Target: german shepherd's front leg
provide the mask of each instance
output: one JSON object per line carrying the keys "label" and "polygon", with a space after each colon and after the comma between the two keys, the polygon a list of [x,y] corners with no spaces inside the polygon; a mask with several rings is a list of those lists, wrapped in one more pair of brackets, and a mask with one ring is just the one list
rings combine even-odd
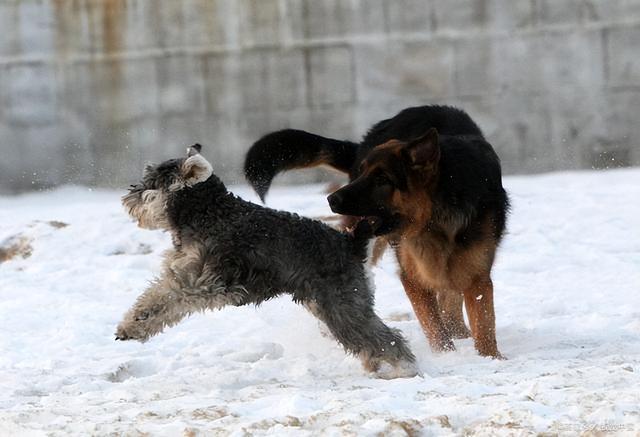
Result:
{"label": "german shepherd's front leg", "polygon": [[483,356],[488,356],[500,359],[504,359],[497,348],[495,329],[495,319],[493,295],[493,285],[490,277],[478,277],[464,293],[465,306],[471,327],[472,335],[474,339],[475,347],[479,354]]}
{"label": "german shepherd's front leg", "polygon": [[413,277],[405,272],[401,272],[401,281],[423,330],[427,337],[433,350],[438,351],[451,351],[456,349],[441,319],[436,294],[434,291],[423,286]]}

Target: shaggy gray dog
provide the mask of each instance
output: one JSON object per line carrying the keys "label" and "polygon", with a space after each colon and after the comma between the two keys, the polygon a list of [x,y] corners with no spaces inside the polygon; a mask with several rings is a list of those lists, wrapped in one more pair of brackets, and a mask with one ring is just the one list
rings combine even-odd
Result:
{"label": "shaggy gray dog", "polygon": [[373,292],[365,268],[368,241],[374,231],[366,221],[351,234],[341,233],[319,222],[285,212],[273,210],[247,202],[229,193],[223,183],[213,174],[211,165],[200,153],[200,145],[189,147],[187,158],[168,160],[160,165],[147,167],[141,183],[131,187],[130,192],[123,197],[123,206],[142,228],[168,230],[172,235],[174,246],[165,256],[162,273],[137,300],[117,328],[116,339],[145,341],[194,312],[234,305],[257,304],[284,293],[290,294],[295,302],[304,304],[313,315],[326,324],[333,336],[342,344],[346,351],[360,357],[365,368],[383,378],[410,377],[418,374],[414,357],[399,331],[390,328],[375,314]]}

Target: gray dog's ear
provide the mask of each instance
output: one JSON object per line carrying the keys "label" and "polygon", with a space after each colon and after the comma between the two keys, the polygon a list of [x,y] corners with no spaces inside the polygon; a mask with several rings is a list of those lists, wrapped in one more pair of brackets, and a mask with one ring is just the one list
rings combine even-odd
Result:
{"label": "gray dog's ear", "polygon": [[199,144],[197,143],[187,148],[187,156],[190,157],[196,155],[200,153],[202,149],[202,146]]}
{"label": "gray dog's ear", "polygon": [[147,163],[149,164],[146,164],[143,171],[143,175],[146,175],[153,171],[155,167],[153,164]]}
{"label": "gray dog's ear", "polygon": [[198,153],[188,157],[184,162],[181,169],[184,182],[187,186],[191,186],[207,180],[213,173],[213,169],[210,163],[200,154]]}

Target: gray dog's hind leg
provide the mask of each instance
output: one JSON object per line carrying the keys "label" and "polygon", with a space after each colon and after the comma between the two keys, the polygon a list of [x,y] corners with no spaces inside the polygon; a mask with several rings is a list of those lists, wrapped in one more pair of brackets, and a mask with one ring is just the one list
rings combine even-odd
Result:
{"label": "gray dog's hind leg", "polygon": [[[370,321],[369,325],[373,331],[375,340],[371,344],[374,348],[373,350],[370,345],[360,353],[360,357],[365,367],[372,371],[375,371],[377,376],[384,379],[389,379],[407,377],[413,377],[421,374],[415,362],[415,358],[404,338],[399,330],[390,328],[380,319],[374,314]],[[380,344],[379,350],[374,349],[376,344]]]}
{"label": "gray dog's hind leg", "polygon": [[303,305],[311,315],[315,317],[318,323],[319,328],[322,336],[328,338],[333,338],[333,335],[327,326],[322,316],[321,312],[317,303],[315,300],[310,300],[303,302]]}
{"label": "gray dog's hind leg", "polygon": [[316,313],[320,319],[324,321],[335,338],[344,346],[346,350],[360,357],[364,367],[369,371],[376,372],[379,377],[387,379],[402,377],[412,377],[418,375],[419,371],[415,363],[415,358],[402,335],[398,330],[389,328],[374,312],[369,297],[351,293],[344,293],[336,300],[329,302],[318,302]]}

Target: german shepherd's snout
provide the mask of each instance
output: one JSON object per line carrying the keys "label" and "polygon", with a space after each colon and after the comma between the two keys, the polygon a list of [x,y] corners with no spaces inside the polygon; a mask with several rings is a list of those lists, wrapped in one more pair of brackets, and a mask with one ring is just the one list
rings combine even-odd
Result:
{"label": "german shepherd's snout", "polygon": [[342,195],[339,190],[338,190],[327,197],[328,203],[331,209],[334,213],[341,214],[341,212],[343,204],[343,199]]}

